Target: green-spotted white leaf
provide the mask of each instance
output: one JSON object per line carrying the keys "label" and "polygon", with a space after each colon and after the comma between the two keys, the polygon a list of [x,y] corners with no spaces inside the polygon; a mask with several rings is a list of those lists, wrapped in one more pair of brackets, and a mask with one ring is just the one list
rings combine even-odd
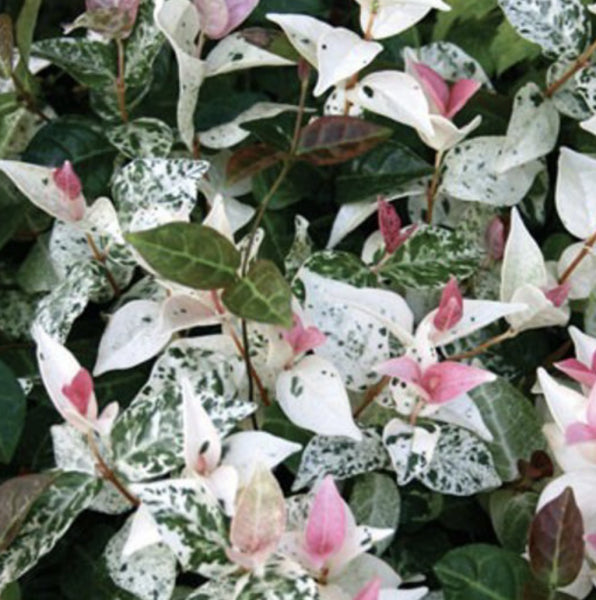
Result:
{"label": "green-spotted white leaf", "polygon": [[483,421],[493,435],[493,441],[487,444],[492,454],[495,466],[500,477],[505,481],[512,481],[519,476],[517,465],[519,459],[529,459],[534,451],[544,449],[546,444],[532,403],[515,387],[500,377],[496,381],[478,387],[470,393],[482,416]]}
{"label": "green-spotted white leaf", "polygon": [[[184,223],[179,222],[165,224],[153,229],[129,233],[126,238],[140,254],[146,263],[163,278],[194,289],[209,290],[227,287],[226,293],[232,294],[230,286],[248,286],[246,279],[238,280],[237,271],[240,266],[241,256],[235,246],[224,236],[210,227],[193,223]],[[258,279],[250,278],[254,265],[247,276],[256,288],[259,283]],[[242,289],[243,294],[242,301],[249,300],[248,290]],[[230,300],[224,295],[224,303]],[[272,277],[271,272],[267,272],[267,277]],[[256,297],[259,288],[253,293]]]}
{"label": "green-spotted white leaf", "polygon": [[[596,110],[596,66],[590,64],[576,73],[562,86],[557,89],[552,98],[554,104],[561,113],[577,120],[589,119]],[[550,86],[561,79],[573,66],[576,59],[563,57],[551,65],[547,73],[547,85]]]}
{"label": "green-spotted white leaf", "polygon": [[134,160],[116,174],[112,186],[112,191],[115,203],[118,207],[118,216],[122,230],[127,232],[144,230],[174,221],[188,221],[190,214],[196,203],[197,191],[197,183],[207,171],[208,162],[185,159],[171,159],[156,158]]}
{"label": "green-spotted white leaf", "polygon": [[204,80],[206,70],[204,61],[196,57],[196,42],[200,27],[198,12],[193,4],[185,0],[156,0],[154,16],[156,26],[165,35],[175,52],[178,65],[178,73],[180,85],[177,107],[177,122],[181,137],[186,146],[192,150],[194,142],[194,124],[193,120],[200,89]]}
{"label": "green-spotted white leaf", "polygon": [[259,322],[279,325],[285,328],[290,328],[292,324],[292,314],[291,305],[292,295],[290,287],[275,264],[271,261],[257,260],[250,267],[246,275],[232,284],[224,290],[222,297],[223,304],[233,313],[243,318]]}
{"label": "green-spotted white leaf", "polygon": [[537,174],[543,169],[543,163],[535,160],[511,167],[505,172],[500,172],[500,159],[504,148],[508,143],[507,138],[500,136],[481,136],[457,145],[447,153],[444,163],[444,172],[440,191],[460,200],[481,202],[495,206],[511,206],[518,203],[529,191]]}
{"label": "green-spotted white leaf", "polygon": [[311,255],[313,251],[313,243],[308,234],[309,221],[300,215],[295,216],[295,229],[294,240],[290,249],[284,259],[284,263],[286,278],[291,281],[296,273],[303,264]]}
{"label": "green-spotted white leaf", "polygon": [[545,54],[555,57],[564,56],[578,56],[590,41],[591,28],[587,12],[580,0],[499,0],[499,4],[509,21],[520,35],[526,39],[540,45]]}
{"label": "green-spotted white leaf", "polygon": [[374,287],[376,284],[376,277],[357,256],[347,252],[330,250],[314,252],[303,264],[303,268],[333,280],[340,281],[358,287]]}
{"label": "green-spotted white leaf", "polygon": [[379,271],[380,275],[389,281],[392,286],[398,289],[409,288],[438,288],[446,284],[450,276],[454,276],[458,279],[464,279],[474,274],[478,267],[480,257],[478,247],[459,232],[433,227],[421,227],[401,246],[394,253]]}
{"label": "green-spotted white leaf", "polygon": [[502,482],[498,474],[490,451],[486,443],[468,430],[448,424],[440,424],[440,435],[431,460],[427,467],[417,478],[431,489],[441,493],[459,496],[468,496],[483,491],[500,486]]}
{"label": "green-spotted white leaf", "polygon": [[17,535],[7,548],[0,555],[0,582],[4,584],[14,581],[32,568],[38,560],[50,551],[65,533],[77,516],[91,504],[100,485],[96,478],[82,473],[61,473],[35,501],[28,513]]}
{"label": "green-spotted white leaf", "polygon": [[205,583],[188,596],[185,597],[184,600],[228,600],[236,596],[238,579],[232,576],[231,577],[221,578],[209,581]]}
{"label": "green-spotted white leaf", "polygon": [[141,118],[131,122],[115,127],[109,130],[106,135],[111,144],[117,148],[121,153],[130,158],[164,158],[168,156],[174,142],[174,136],[170,127],[162,121],[152,118]]}
{"label": "green-spotted white leaf", "polygon": [[389,458],[381,437],[374,429],[367,429],[362,431],[362,440],[358,441],[345,437],[332,437],[318,435],[312,438],[303,452],[299,469],[293,485],[293,490],[297,490],[307,487],[312,487],[327,475],[332,475],[335,480],[343,480],[371,471],[389,468]]}
{"label": "green-spotted white leaf", "polygon": [[243,360],[237,355],[230,339],[217,336],[213,338],[203,337],[186,339],[171,344],[154,365],[150,378],[128,408],[121,414],[112,431],[112,446],[116,468],[132,481],[142,481],[163,475],[184,464],[182,442],[182,395],[180,385],[181,378],[188,378],[197,397],[202,403],[221,436],[230,432],[236,424],[254,411],[255,406],[244,397],[245,369]]}
{"label": "green-spotted white leaf", "polygon": [[550,99],[544,97],[537,85],[531,82],[520,89],[514,99],[513,110],[508,127],[506,137],[495,165],[497,172],[504,173],[514,168],[522,166],[551,152],[556,144],[559,131],[560,119],[558,111]]}
{"label": "green-spotted white leaf", "polygon": [[104,556],[108,572],[114,582],[121,588],[131,593],[140,600],[169,600],[174,590],[177,575],[176,558],[169,548],[163,544],[155,544],[141,549],[129,556],[123,556],[123,551],[131,529],[132,516],[106,546]]}
{"label": "green-spotted white leaf", "polygon": [[163,542],[170,548],[184,569],[199,573],[210,565],[228,562],[223,551],[227,545],[227,534],[223,512],[216,499],[199,479],[172,479],[153,483],[137,484],[131,487],[131,491],[137,496],[153,518]]}

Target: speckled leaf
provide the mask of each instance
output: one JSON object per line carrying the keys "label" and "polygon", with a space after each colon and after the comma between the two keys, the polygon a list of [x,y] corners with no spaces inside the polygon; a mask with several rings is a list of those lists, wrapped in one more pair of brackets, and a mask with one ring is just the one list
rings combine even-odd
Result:
{"label": "speckled leaf", "polygon": [[221,564],[227,562],[224,551],[227,541],[227,535],[224,517],[217,500],[199,479],[171,479],[166,481],[144,484],[137,484],[131,487],[131,491],[139,497],[144,507],[150,512],[156,523],[159,532],[164,542],[176,556],[183,568],[197,573],[212,564]]}
{"label": "speckled leaf", "polygon": [[236,587],[238,580],[236,577],[230,576],[232,577],[221,578],[209,581],[201,586],[188,596],[183,599],[185,600],[230,600],[230,598],[234,598],[237,592]]}
{"label": "speckled leaf", "polygon": [[182,396],[179,382],[183,376],[189,378],[197,395],[221,435],[228,433],[236,424],[250,414],[256,407],[244,398],[244,363],[240,357],[214,349],[209,349],[209,337],[187,339],[171,344],[154,365],[150,378],[130,405],[117,420],[112,433],[112,444],[116,466],[130,481],[142,481],[163,475],[183,464],[182,445]]}
{"label": "speckled leaf", "polygon": [[466,429],[447,424],[440,424],[440,435],[431,461],[427,469],[417,478],[429,488],[444,494],[460,496],[468,496],[489,489],[498,487],[502,483],[495,468],[492,456],[485,442]]}
{"label": "speckled leaf", "polygon": [[295,231],[293,243],[285,257],[284,264],[286,277],[290,282],[296,273],[303,264],[311,255],[313,251],[313,243],[308,234],[309,221],[300,215],[295,216]]}
{"label": "speckled leaf", "polygon": [[31,51],[33,56],[46,59],[65,71],[81,84],[93,88],[105,88],[112,87],[115,92],[115,80],[117,69],[117,64],[115,47],[98,41],[93,41],[83,38],[55,38],[34,42]]}
{"label": "speckled leaf", "polygon": [[224,291],[222,298],[224,305],[233,313],[243,318],[259,322],[280,325],[288,329],[292,326],[291,290],[278,268],[272,261],[258,260],[251,265],[247,274]]}
{"label": "speckled leaf", "polygon": [[478,248],[459,232],[433,227],[419,228],[403,245],[401,245],[379,271],[380,275],[388,280],[390,284],[398,289],[409,288],[437,288],[446,284],[450,276],[454,276],[459,280],[469,277],[476,271],[480,259]]}
{"label": "speckled leaf", "polygon": [[[209,290],[232,286],[241,286],[242,282],[234,283],[238,280],[237,273],[241,259],[240,254],[234,245],[223,235],[213,228],[193,223],[178,223],[164,224],[156,228],[128,234],[126,238],[141,255],[148,265],[164,278],[194,289]],[[266,276],[272,277],[269,271]]]}
{"label": "speckled leaf", "polygon": [[346,252],[330,250],[314,252],[305,262],[303,267],[322,276],[358,287],[365,287],[369,286],[374,287],[376,284],[376,277],[356,256],[350,253]]}
{"label": "speckled leaf", "polygon": [[516,167],[512,167],[502,174],[498,170],[500,157],[508,138],[501,136],[481,136],[457,145],[447,153],[444,163],[444,172],[440,190],[459,200],[476,201],[496,206],[511,206],[518,203],[528,193],[536,176],[543,168],[543,163],[535,160]]}
{"label": "speckled leaf", "polygon": [[564,55],[571,56],[578,56],[590,40],[591,29],[588,16],[580,0],[499,0],[499,4],[509,21],[521,36],[540,45],[544,53],[550,56],[556,57]]}
{"label": "speckled leaf", "polygon": [[114,582],[123,589],[133,594],[140,600],[168,600],[172,595],[175,586],[177,570],[176,565],[176,558],[169,548],[163,544],[154,544],[139,550],[131,555],[124,557],[122,553],[131,529],[131,517],[111,540],[106,547],[104,555],[108,572]]}
{"label": "speckled leaf", "polygon": [[[564,85],[557,90],[552,99],[557,109],[565,115],[578,120],[588,119],[596,110],[596,66],[590,65],[580,70]],[[547,85],[551,85],[567,73],[575,62],[572,58],[562,58],[551,65],[547,73]]]}
{"label": "speckled leaf", "polygon": [[197,181],[201,179],[209,167],[207,162],[184,159],[171,159],[155,158],[153,159],[138,159],[131,162],[115,175],[112,190],[113,196],[118,209],[119,220],[123,231],[138,231],[151,228],[173,221],[188,221],[190,214],[196,203],[197,193]]}
{"label": "speckled leaf", "polygon": [[0,581],[4,584],[15,580],[31,569],[39,559],[50,551],[64,534],[78,515],[90,505],[99,487],[99,482],[93,477],[80,473],[65,473],[58,476],[46,490],[38,497],[29,511],[16,537],[5,551],[0,554]]}
{"label": "speckled leaf", "polygon": [[106,135],[111,144],[117,148],[122,154],[130,158],[164,158],[168,156],[174,142],[174,136],[170,127],[162,121],[152,118],[141,118],[129,123],[115,127],[109,130]]}
{"label": "speckled leaf", "polygon": [[326,475],[332,475],[335,480],[347,479],[362,473],[388,468],[390,463],[388,455],[380,435],[373,429],[362,430],[363,439],[359,441],[345,437],[314,436],[303,451],[300,466],[292,488],[294,491],[313,486]]}
{"label": "speckled leaf", "polygon": [[508,127],[506,137],[495,165],[498,172],[502,173],[523,165],[541,157],[551,152],[556,144],[559,131],[560,119],[558,111],[550,99],[544,97],[537,85],[531,82],[520,89],[514,99],[513,110]]}
{"label": "speckled leaf", "polygon": [[494,382],[480,386],[470,393],[482,416],[483,421],[493,435],[493,441],[488,443],[494,462],[496,470],[504,481],[512,481],[518,477],[517,463],[519,459],[529,459],[534,451],[544,449],[546,445],[533,405],[519,390],[501,377]]}

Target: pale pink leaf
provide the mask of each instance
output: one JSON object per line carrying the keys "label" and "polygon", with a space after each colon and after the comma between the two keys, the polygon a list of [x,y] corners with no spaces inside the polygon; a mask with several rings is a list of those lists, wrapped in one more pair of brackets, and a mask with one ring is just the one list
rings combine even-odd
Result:
{"label": "pale pink leaf", "polygon": [[462,79],[457,81],[452,85],[445,115],[447,118],[452,119],[467,103],[470,99],[481,87],[481,83],[478,81],[470,79]]}
{"label": "pale pink leaf", "polygon": [[564,283],[548,290],[544,292],[545,296],[554,306],[558,308],[562,306],[567,299],[571,288],[571,283],[569,280]]}
{"label": "pale pink leaf", "polygon": [[497,261],[502,260],[506,241],[506,229],[503,220],[496,215],[489,223],[485,231],[485,243],[490,259]]}
{"label": "pale pink leaf", "polygon": [[596,429],[584,423],[576,422],[568,426],[565,431],[565,437],[566,443],[570,445],[592,441],[596,440]]}
{"label": "pale pink leaf", "polygon": [[445,361],[431,366],[425,370],[422,379],[422,385],[429,395],[431,403],[444,403],[456,398],[462,394],[472,390],[481,384],[495,380],[496,376],[488,371],[474,367],[450,361]]}
{"label": "pale pink leaf", "polygon": [[561,371],[576,381],[585,385],[591,387],[596,383],[596,373],[594,370],[590,370],[587,366],[575,359],[566,359],[556,363],[554,363],[554,366]]}
{"label": "pale pink leaf", "polygon": [[305,328],[300,317],[294,313],[294,323],[293,328],[282,333],[283,338],[289,343],[292,348],[294,356],[321,346],[326,342],[327,338],[317,327],[312,326]]}
{"label": "pale pink leaf", "polygon": [[379,577],[375,577],[375,578],[365,585],[356,595],[353,600],[378,600],[381,588],[381,580]]}
{"label": "pale pink leaf", "polygon": [[226,0],[229,15],[226,35],[240,25],[251,13],[258,4],[259,0]]}
{"label": "pale pink leaf", "polygon": [[218,39],[224,35],[229,21],[229,13],[227,3],[223,0],[194,0],[194,3],[200,16],[201,24],[201,28],[204,34],[213,39]]}
{"label": "pale pink leaf", "polygon": [[586,541],[595,549],[596,549],[596,533],[592,533],[585,536]]}
{"label": "pale pink leaf", "polygon": [[453,327],[462,319],[463,313],[463,299],[456,280],[453,276],[443,290],[438,310],[434,318],[433,323],[436,329],[440,331],[444,331]]}
{"label": "pale pink leaf", "polygon": [[378,372],[382,374],[401,379],[409,383],[418,384],[421,382],[422,374],[420,367],[417,362],[410,358],[404,356],[387,361],[381,364],[376,370]]}
{"label": "pale pink leaf", "polygon": [[312,504],[306,526],[305,537],[305,548],[308,555],[313,564],[320,568],[330,557],[338,553],[343,545],[346,535],[346,511],[344,502],[339,493],[331,476],[327,476],[323,479]]}
{"label": "pale pink leaf", "polygon": [[445,81],[438,73],[428,66],[422,63],[413,63],[413,67],[417,77],[421,83],[427,95],[435,106],[437,110],[441,115],[446,116],[448,105],[450,98],[450,92],[448,84]]}

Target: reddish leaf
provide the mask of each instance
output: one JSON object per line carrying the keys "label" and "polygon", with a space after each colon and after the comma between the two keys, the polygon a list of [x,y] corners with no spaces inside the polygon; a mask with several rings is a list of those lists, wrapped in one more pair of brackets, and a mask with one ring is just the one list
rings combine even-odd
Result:
{"label": "reddish leaf", "polygon": [[524,479],[535,481],[545,478],[553,477],[554,469],[553,464],[548,454],[545,451],[540,450],[533,452],[529,462],[521,458],[518,462],[518,469],[521,476]]}
{"label": "reddish leaf", "polygon": [[534,518],[530,527],[529,542],[530,563],[535,576],[545,583],[552,589],[568,585],[575,580],[581,568],[584,556],[584,534],[582,517],[574,497],[573,490],[568,487],[559,496],[545,505]]}
{"label": "reddish leaf", "polygon": [[228,183],[235,183],[245,178],[253,176],[262,171],[274,165],[284,158],[284,153],[265,144],[260,143],[253,145],[244,147],[238,150],[233,154],[228,162],[226,175]]}
{"label": "reddish leaf", "polygon": [[357,118],[345,116],[328,116],[320,118],[303,128],[301,132],[297,151],[297,155],[301,158],[317,165],[329,165],[336,164],[350,160],[370,150],[384,140],[391,136],[393,130]]}

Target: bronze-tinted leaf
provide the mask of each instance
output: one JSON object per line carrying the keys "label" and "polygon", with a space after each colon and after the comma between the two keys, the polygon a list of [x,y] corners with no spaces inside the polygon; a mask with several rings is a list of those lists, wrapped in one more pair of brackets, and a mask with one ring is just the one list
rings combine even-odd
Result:
{"label": "bronze-tinted leaf", "polygon": [[542,507],[535,517],[530,527],[529,542],[530,563],[535,576],[548,585],[550,589],[555,589],[569,584],[575,580],[581,568],[584,555],[584,532],[582,516],[576,503],[572,489],[568,487],[559,496]]}
{"label": "bronze-tinted leaf", "polygon": [[241,148],[235,152],[228,161],[226,175],[228,183],[235,183],[245,178],[251,177],[264,170],[274,165],[284,158],[284,153],[265,144],[260,143]]}
{"label": "bronze-tinted leaf", "polygon": [[336,164],[350,160],[370,150],[378,144],[391,136],[393,130],[357,118],[345,116],[326,116],[318,119],[301,130],[297,153],[300,158],[318,165],[329,165]]}
{"label": "bronze-tinted leaf", "polygon": [[284,33],[280,31],[258,27],[253,27],[242,30],[239,34],[245,41],[262,49],[281,57],[295,62],[299,62],[300,56],[289,41]]}
{"label": "bronze-tinted leaf", "polygon": [[530,462],[523,459],[518,460],[518,470],[523,480],[536,481],[545,478],[553,477],[554,467],[552,461],[546,452],[542,450],[537,450],[531,455]]}
{"label": "bronze-tinted leaf", "polygon": [[31,507],[35,501],[47,488],[57,476],[52,474],[43,473],[22,476],[7,480],[0,487],[0,552],[5,550],[11,543],[17,535]]}
{"label": "bronze-tinted leaf", "polygon": [[14,46],[13,29],[13,25],[11,17],[7,14],[0,14],[0,77],[7,79],[10,78],[12,72],[13,50]]}

